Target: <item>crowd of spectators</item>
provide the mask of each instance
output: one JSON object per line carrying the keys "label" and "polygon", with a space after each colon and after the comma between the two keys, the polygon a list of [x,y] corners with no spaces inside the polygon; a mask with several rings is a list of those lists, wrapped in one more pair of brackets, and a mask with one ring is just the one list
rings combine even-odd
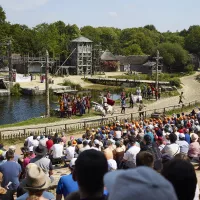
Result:
{"label": "crowd of spectators", "polygon": [[[65,133],[59,134],[55,133],[53,137],[45,135],[37,136],[31,134],[25,141],[24,147],[22,148],[23,156],[19,156],[15,154],[15,147],[11,146],[7,151],[0,145],[0,168],[3,178],[0,177],[1,186],[0,191],[0,199],[13,199],[14,192],[17,192],[18,200],[27,199],[43,200],[48,199],[52,199],[61,200],[63,196],[67,200],[85,199],[102,200],[148,199],[152,200],[156,199],[187,200],[199,199],[199,189],[196,175],[193,163],[198,165],[200,152],[199,138],[200,132],[200,116],[199,112],[194,115],[187,115],[183,113],[178,117],[174,115],[163,119],[148,119],[137,121],[116,121],[109,125],[100,127],[96,129],[87,128],[81,137],[76,138],[72,135],[68,141]],[[54,165],[69,167],[71,173],[61,177],[57,185],[56,193],[56,197],[47,190],[53,181],[53,169]]]}

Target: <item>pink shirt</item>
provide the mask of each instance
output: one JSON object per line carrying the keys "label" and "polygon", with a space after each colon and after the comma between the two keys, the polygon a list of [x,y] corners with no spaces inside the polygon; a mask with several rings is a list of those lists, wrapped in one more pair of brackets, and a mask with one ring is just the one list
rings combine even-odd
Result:
{"label": "pink shirt", "polygon": [[192,142],[189,146],[188,156],[191,157],[199,157],[200,151],[200,146],[198,142]]}
{"label": "pink shirt", "polygon": [[30,157],[26,157],[23,162],[23,168],[25,169],[27,165],[28,165],[30,161]]}

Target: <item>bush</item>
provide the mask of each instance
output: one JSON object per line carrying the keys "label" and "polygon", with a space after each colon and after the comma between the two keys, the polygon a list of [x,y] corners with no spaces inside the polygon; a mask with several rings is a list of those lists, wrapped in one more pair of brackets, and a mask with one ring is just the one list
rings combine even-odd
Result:
{"label": "bush", "polygon": [[11,95],[16,96],[20,96],[21,94],[21,90],[20,85],[21,84],[17,83],[10,89]]}
{"label": "bush", "polygon": [[186,66],[185,65],[184,70],[185,72],[190,73],[194,71],[194,65],[192,64],[190,64]]}
{"label": "bush", "polygon": [[70,86],[70,87],[79,91],[83,90],[82,89],[82,88],[80,84],[76,84],[68,80],[64,80],[63,85],[64,86]]}
{"label": "bush", "polygon": [[181,86],[181,82],[179,78],[172,78],[170,81],[170,85],[174,86],[179,87]]}

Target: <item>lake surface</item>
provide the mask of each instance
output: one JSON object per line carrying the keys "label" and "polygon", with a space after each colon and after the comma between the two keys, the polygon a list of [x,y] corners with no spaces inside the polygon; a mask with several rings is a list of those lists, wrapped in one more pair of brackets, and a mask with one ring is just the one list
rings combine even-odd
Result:
{"label": "lake surface", "polygon": [[[18,122],[26,120],[31,118],[38,117],[45,114],[45,97],[43,96],[25,96],[15,97],[12,96],[8,97],[0,97],[0,125],[5,124],[9,124]],[[59,107],[58,103],[56,103],[56,98],[53,99],[55,100],[50,102],[51,108],[52,109]],[[112,97],[114,100],[119,99],[119,95],[115,94]],[[97,99],[97,95],[94,99],[95,100]]]}

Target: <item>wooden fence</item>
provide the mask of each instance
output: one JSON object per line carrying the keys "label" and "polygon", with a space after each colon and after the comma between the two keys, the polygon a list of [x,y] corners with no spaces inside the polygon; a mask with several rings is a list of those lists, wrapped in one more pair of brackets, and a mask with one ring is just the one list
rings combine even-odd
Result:
{"label": "wooden fence", "polygon": [[[125,118],[129,121],[135,120],[139,118],[139,112],[132,112],[134,113],[125,114],[121,114],[104,118],[85,120],[86,121],[81,121],[74,123],[68,123],[50,126],[41,125],[40,127],[32,128],[22,128],[20,129],[16,127],[16,129],[6,129],[0,130],[0,140],[17,139],[21,138],[25,138],[29,136],[31,132],[35,135],[39,135],[43,134],[48,135],[53,135],[56,133],[60,133],[64,131],[64,132],[68,133],[76,131],[76,132],[84,130],[86,128],[96,128],[104,125],[108,125],[118,120],[122,123],[124,123]],[[152,113],[161,113],[162,115],[170,111],[177,109],[183,109],[183,104],[182,106],[178,105],[173,105],[171,106],[170,106],[158,109],[145,110],[144,113],[144,117],[147,118],[151,117]],[[185,108],[187,106],[193,106],[197,105],[200,101],[196,100],[191,102],[184,104]]]}

